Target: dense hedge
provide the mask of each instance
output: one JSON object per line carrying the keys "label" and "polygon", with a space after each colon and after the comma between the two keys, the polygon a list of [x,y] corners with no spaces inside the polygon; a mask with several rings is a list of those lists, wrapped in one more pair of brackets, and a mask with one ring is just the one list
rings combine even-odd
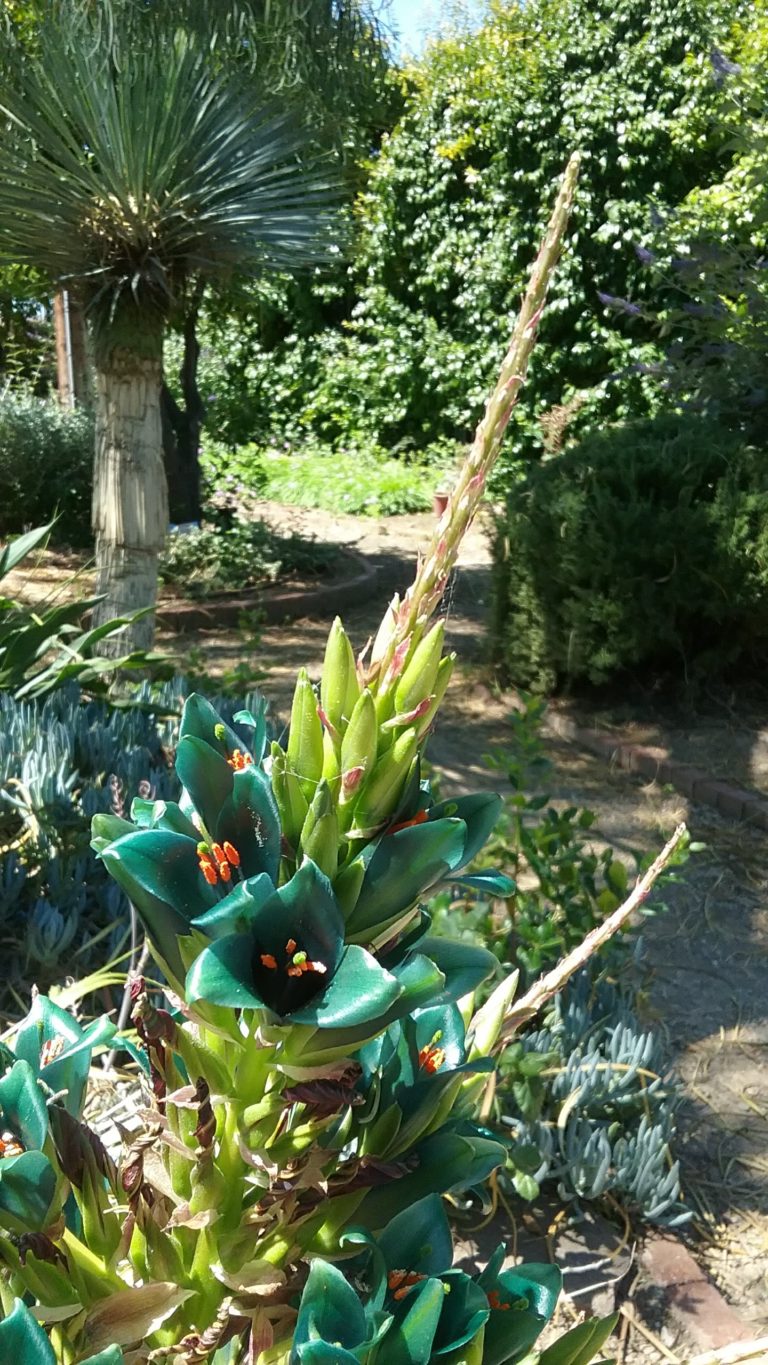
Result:
{"label": "dense hedge", "polygon": [[570,681],[603,682],[622,671],[672,670],[679,676],[721,673],[739,661],[764,662],[768,656],[768,459],[764,451],[745,446],[738,435],[726,433],[692,417],[665,417],[616,428],[591,437],[559,457],[534,467],[509,495],[506,514],[496,523],[492,643],[496,660],[512,682],[541,692]]}
{"label": "dense hedge", "polygon": [[0,536],[16,534],[29,527],[46,524],[57,512],[61,520],[53,535],[75,546],[89,542],[94,438],[92,418],[83,410],[70,411],[62,408],[55,399],[38,398],[20,389],[10,389],[0,397]]}

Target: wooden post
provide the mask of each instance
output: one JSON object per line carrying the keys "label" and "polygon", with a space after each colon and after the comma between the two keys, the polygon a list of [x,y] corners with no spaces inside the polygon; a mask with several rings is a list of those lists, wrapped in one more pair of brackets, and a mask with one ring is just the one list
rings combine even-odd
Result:
{"label": "wooden post", "polygon": [[62,407],[73,408],[75,404],[75,394],[73,372],[71,336],[69,321],[69,308],[67,291],[59,290],[55,293],[53,305],[58,395]]}

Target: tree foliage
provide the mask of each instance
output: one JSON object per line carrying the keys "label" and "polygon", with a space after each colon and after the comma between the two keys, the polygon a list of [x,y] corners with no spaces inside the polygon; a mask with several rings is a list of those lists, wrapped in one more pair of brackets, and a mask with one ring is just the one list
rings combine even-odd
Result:
{"label": "tree foliage", "polygon": [[[526,416],[507,447],[513,453],[529,445],[536,414],[574,399],[583,423],[646,411],[653,405],[653,383],[637,371],[623,376],[620,393],[609,377],[657,354],[653,329],[628,330],[624,319],[605,314],[598,295],[641,297],[653,288],[633,248],[650,240],[653,214],[679,203],[695,187],[717,182],[727,166],[726,135],[703,114],[722,99],[707,56],[715,41],[727,49],[734,7],[697,0],[531,1],[493,5],[481,31],[460,30],[430,45],[424,57],[404,73],[405,111],[371,166],[369,182],[357,202],[358,240],[351,276],[355,294],[350,308],[339,288],[336,320],[320,328],[311,305],[290,306],[269,333],[226,338],[235,351],[226,376],[246,404],[253,398],[250,436],[262,433],[276,404],[327,440],[363,433],[388,444],[464,438],[472,427],[519,300],[524,267],[541,227],[540,215],[568,153],[577,145],[585,151],[574,227],[543,328],[544,345],[530,382]],[[693,120],[697,136],[685,135]]]}

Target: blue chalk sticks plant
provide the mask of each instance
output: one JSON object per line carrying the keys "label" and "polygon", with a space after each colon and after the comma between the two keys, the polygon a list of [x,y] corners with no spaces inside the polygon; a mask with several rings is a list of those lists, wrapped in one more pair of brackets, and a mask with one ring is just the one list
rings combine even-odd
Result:
{"label": "blue chalk sticks plant", "polygon": [[[547,285],[565,232],[577,176],[576,157],[567,171],[502,373],[452,497],[408,593],[390,604],[372,647],[357,661],[340,621],[330,630],[319,692],[299,673],[286,747],[267,745],[264,714],[238,713],[236,732],[200,694],[186,701],[176,755],[180,800],[136,799],[129,818],[102,812],[93,819],[93,847],[138,913],[164,986],[137,976],[131,983],[133,1041],[155,1101],[117,1163],[82,1118],[93,1049],[120,1043],[108,1018],[83,1027],[41,994],[0,1055],[0,1359],[22,1365],[468,1365],[580,1365],[597,1357],[614,1320],[588,1320],[539,1350],[537,1343],[557,1304],[561,1275],[552,1264],[506,1265],[503,1245],[475,1276],[456,1269],[443,1196],[477,1190],[505,1160],[505,1147],[482,1121],[499,1048],[513,1026],[513,984],[501,979],[477,1007],[474,996],[499,967],[486,949],[433,935],[422,902],[442,881],[459,881],[495,825],[500,798],[483,794],[436,802],[421,772],[421,756],[454,664],[434,615],[524,378]],[[502,873],[483,872],[483,886],[507,895],[513,889]]]}

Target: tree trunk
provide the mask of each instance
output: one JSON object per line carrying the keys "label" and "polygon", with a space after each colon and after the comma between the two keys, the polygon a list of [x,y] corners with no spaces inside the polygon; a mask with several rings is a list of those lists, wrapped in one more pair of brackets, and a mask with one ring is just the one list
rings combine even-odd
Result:
{"label": "tree trunk", "polygon": [[194,303],[185,317],[183,329],[184,349],[180,375],[184,408],[177,403],[167,386],[163,384],[161,392],[161,406],[163,451],[169,498],[170,520],[177,523],[200,521],[202,517],[201,494],[201,478],[199,458],[200,436],[205,411],[197,385],[197,368],[200,348],[197,336],[198,304]]}
{"label": "tree trunk", "polygon": [[[96,448],[92,520],[96,542],[97,592],[105,597],[94,610],[94,624],[156,605],[159,553],[165,538],[168,521],[168,499],[162,455],[160,393],[162,378],[162,334],[142,338],[142,350],[118,346],[100,359],[96,369]],[[129,627],[104,641],[101,648],[107,657],[116,657],[134,648],[150,648],[154,633],[154,610]]]}

